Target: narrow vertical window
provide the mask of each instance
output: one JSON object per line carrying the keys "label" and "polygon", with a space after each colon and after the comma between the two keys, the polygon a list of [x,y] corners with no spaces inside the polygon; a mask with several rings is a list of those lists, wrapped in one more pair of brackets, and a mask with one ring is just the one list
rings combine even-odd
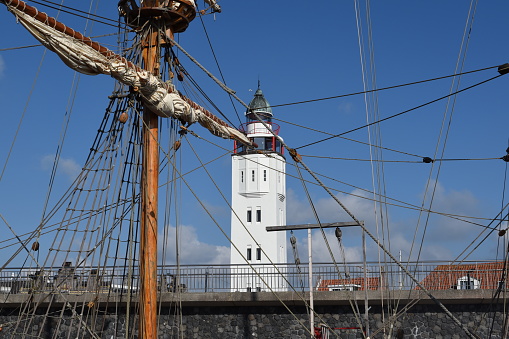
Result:
{"label": "narrow vertical window", "polygon": [[244,182],[244,171],[241,171],[241,182]]}
{"label": "narrow vertical window", "polygon": [[261,207],[257,207],[256,214],[256,222],[261,222],[262,215],[261,212]]}
{"label": "narrow vertical window", "polygon": [[266,181],[267,181],[267,172],[265,169],[263,172],[263,180]]}
{"label": "narrow vertical window", "polygon": [[253,210],[249,209],[247,211],[247,222],[250,222],[248,223],[252,222],[252,211]]}
{"label": "narrow vertical window", "polygon": [[252,170],[252,180],[254,183],[255,179],[255,170]]}
{"label": "narrow vertical window", "polygon": [[251,247],[249,247],[247,248],[247,252],[246,259],[248,260],[252,260],[252,251]]}
{"label": "narrow vertical window", "polygon": [[261,260],[261,248],[257,248],[256,251],[256,260]]}

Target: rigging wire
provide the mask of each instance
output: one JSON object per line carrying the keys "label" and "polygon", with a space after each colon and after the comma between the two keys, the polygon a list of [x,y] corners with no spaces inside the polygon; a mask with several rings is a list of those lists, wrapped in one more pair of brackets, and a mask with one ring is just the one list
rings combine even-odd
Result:
{"label": "rigging wire", "polygon": [[[417,279],[401,262],[397,260],[387,248],[363,225],[360,222],[350,210],[328,189],[307,165],[303,161],[295,149],[289,148],[282,138],[272,131],[265,121],[264,122],[256,112],[257,111],[252,111],[252,113],[260,123],[278,139],[281,144],[287,149],[292,157],[296,162],[300,162],[303,167],[314,179],[341,208],[345,212],[359,225],[362,229],[390,258],[403,272],[427,294],[430,299],[446,313],[448,317],[464,331],[466,335],[474,339],[476,338],[441,302],[433,296],[429,290],[420,283]],[[244,106],[248,106],[242,102]],[[237,100],[241,101],[238,97]]]}
{"label": "rigging wire", "polygon": [[[459,218],[466,218],[482,220],[493,220],[492,218],[488,219],[486,218],[453,214],[430,210],[429,212],[455,219],[472,224],[476,226],[492,229],[495,229],[490,227]],[[400,200],[388,197],[388,199],[401,203],[402,205],[391,203],[389,204],[397,207],[420,211],[420,207]],[[319,176],[366,192],[371,194],[371,191],[346,183],[334,178],[329,177],[319,173],[315,173]],[[329,186],[329,189],[333,190],[339,193],[350,195],[362,199],[373,200],[361,195],[339,190]],[[198,136],[193,131],[193,135],[221,149],[226,150],[225,148],[211,141]],[[209,164],[222,158],[222,157],[231,153],[228,149],[226,152],[207,162],[204,164]],[[42,230],[56,226],[59,224],[45,225],[46,222],[42,222],[40,228]],[[181,173],[183,177],[201,168],[203,166],[198,166],[185,173]],[[115,204],[130,204],[132,199],[122,200]],[[15,239],[11,238],[10,239],[0,240],[0,243],[10,241]],[[172,183],[168,182],[160,185],[162,187]],[[19,236],[26,236],[31,233],[26,233]],[[105,208],[110,208],[115,205],[109,205]],[[316,183],[308,181],[306,182],[316,185]],[[288,176],[295,177],[292,175],[287,173]],[[278,169],[272,169],[276,171]]]}
{"label": "rigging wire", "polygon": [[[362,73],[363,89],[365,93],[368,88],[376,90],[377,86],[376,77],[376,68],[370,11],[370,0],[365,1],[365,22],[367,34],[363,32],[363,24],[359,2],[355,1],[356,22],[361,69]],[[371,166],[372,188],[374,201],[375,201],[378,194],[382,196],[378,202],[373,203],[373,209],[377,238],[380,239],[380,231],[382,234],[382,243],[387,245],[388,250],[391,251],[390,244],[390,236],[388,228],[388,221],[387,204],[384,205],[386,193],[383,162],[370,161]],[[368,125],[367,132],[368,137],[370,160],[382,160],[382,149],[371,145],[381,146],[382,144],[380,124],[377,124],[372,127]],[[363,94],[366,118],[366,123],[380,119],[377,92],[375,91]],[[368,317],[367,273],[365,263],[364,265],[365,314],[366,330],[368,337],[370,332]],[[382,322],[385,322],[385,312],[384,301],[386,297],[384,291],[382,291],[381,299],[382,315]],[[379,266],[382,270],[381,260],[381,256],[384,255],[384,262],[388,261],[384,254],[379,248],[378,255]],[[386,296],[390,304],[390,291]],[[363,246],[365,246],[365,237],[363,231]]]}
{"label": "rigging wire", "polygon": [[442,100],[458,94],[494,80],[504,75],[505,74],[501,74],[475,84],[456,91],[451,93],[420,105],[414,107],[404,111],[400,112],[370,123],[341,133],[333,135],[327,138],[321,139],[314,142],[303,145],[295,148],[295,149],[299,149],[303,148],[323,142],[358,130],[363,129],[372,125],[378,124],[380,123],[410,112]]}
{"label": "rigging wire", "polygon": [[[55,6],[50,5],[34,0],[31,1],[35,3],[52,9],[58,10],[60,12],[66,13],[74,16],[83,18],[92,21],[103,24],[108,26],[117,27],[118,23],[117,20],[111,19],[104,17],[99,16],[88,12],[83,11],[70,7],[61,5]],[[103,20],[94,19],[89,16],[101,18]],[[107,22],[102,20],[112,21],[112,23]],[[66,10],[61,8],[66,8],[72,10]],[[54,4],[54,3],[47,1],[46,2]],[[83,13],[87,15],[77,14]],[[74,13],[74,11],[78,13]]]}
{"label": "rigging wire", "polygon": [[[390,160],[362,159],[345,158],[335,157],[329,157],[313,155],[307,155],[301,154],[301,156],[306,157],[311,157],[329,159],[347,160],[366,161],[393,162],[418,163],[429,163],[439,161],[468,161],[473,160],[477,161],[482,160],[499,160],[501,159],[505,161],[509,161],[509,156],[505,155],[501,157],[491,158],[462,158],[440,159],[432,159],[432,158],[419,155],[381,146],[381,145],[372,144],[358,140],[353,139],[342,136],[337,136],[339,138],[368,146],[385,150],[410,156],[415,157],[422,159],[421,161]],[[272,117],[272,121],[273,120],[279,121],[287,124],[321,133],[333,136],[334,134],[295,123],[281,119]]]}
{"label": "rigging wire", "polygon": [[285,106],[296,105],[313,102],[322,101],[340,98],[357,95],[386,90],[408,86],[418,84],[459,76],[487,70],[502,67],[499,65],[495,66],[491,66],[478,69],[461,73],[449,75],[418,81],[385,87],[364,91],[355,92],[346,94],[339,95],[301,101],[281,104],[271,105],[272,108]]}
{"label": "rigging wire", "polygon": [[419,161],[399,160],[368,159],[350,158],[335,157],[323,156],[311,155],[307,155],[301,154],[302,157],[315,158],[327,159],[334,160],[361,161],[366,162],[401,163],[409,163],[426,164],[435,162],[456,161],[477,161],[496,160],[500,160],[504,157],[480,158],[461,158],[439,159],[432,159],[427,157],[423,157],[423,160]]}
{"label": "rigging wire", "polygon": [[[390,151],[415,157],[422,158],[424,158],[422,156],[402,151],[389,148],[378,145],[369,144],[369,143],[354,139],[342,136],[337,136],[338,138],[373,147],[379,148]],[[336,135],[335,134],[316,129],[306,126],[298,124],[285,120],[278,118],[272,117],[272,120],[283,122],[287,124],[305,129],[313,131],[332,136]]]}
{"label": "rigging wire", "polygon": [[[294,164],[297,170],[299,179],[303,187],[308,203],[311,208],[314,217],[319,227],[323,239],[327,248],[329,256],[340,279],[342,279],[343,275],[337,263],[334,255],[331,248],[317,211],[313,202],[300,168],[297,161],[294,160],[295,164]],[[348,300],[352,311],[358,323],[361,328],[363,327],[362,322],[360,319],[359,305],[358,307],[357,299],[353,297],[353,293],[348,293]],[[309,308],[309,312],[313,312],[313,314],[317,315],[314,309]],[[345,267],[345,272],[348,272],[346,268]],[[313,285],[308,288],[312,289]],[[346,267],[346,260],[344,263]]]}
{"label": "rigging wire", "polygon": [[[182,181],[209,217],[224,235],[229,242],[242,257],[258,277],[278,300],[287,310],[309,334],[312,334],[311,329],[309,331],[303,323],[293,312],[265,280],[263,277],[244,256],[241,252],[214,217],[201,199],[197,195],[185,178],[183,178],[175,167],[173,162],[168,159],[169,161],[182,179]],[[203,167],[208,176],[225,201],[231,208],[230,204],[223,194],[213,178],[205,167]],[[272,265],[286,281],[286,277],[280,273],[278,268],[267,255],[261,247],[260,247],[265,256],[268,258]],[[289,285],[307,306],[307,303],[304,297],[299,294],[291,284],[287,281]],[[235,216],[239,219],[250,236],[256,241],[243,223],[238,215]],[[201,163],[201,160],[195,151],[195,154]],[[187,138],[188,144],[192,147]],[[237,213],[232,210],[235,215]]]}
{"label": "rigging wire", "polygon": [[275,105],[271,105],[271,107],[278,107],[295,105],[306,104],[312,102],[328,100],[342,98],[351,96],[355,95],[384,91],[390,89],[420,84],[427,82],[445,79],[449,78],[478,72],[485,71],[489,69],[497,68],[502,67],[499,65],[497,66],[492,66],[481,68],[471,71],[455,74],[447,75],[435,78],[410,82],[402,84],[379,88],[366,91],[356,92],[345,94],[335,95],[333,96],[314,99],[299,101]]}
{"label": "rigging wire", "polygon": [[43,52],[34,78],[26,101],[15,133],[8,152],[3,166],[0,175],[0,183],[2,180],[4,175],[11,156],[24,120],[31,98],[35,89],[35,86],[39,77],[46,54],[47,50],[46,48]]}
{"label": "rigging wire", "polygon": [[[444,112],[442,123],[437,141],[434,158],[436,158],[441,147],[440,158],[444,157],[445,151],[447,144],[455,111],[457,95],[448,98]],[[477,6],[477,0],[471,0],[469,9],[462,39],[456,62],[455,72],[462,70],[466,61],[469,44]],[[433,185],[429,202],[427,203],[430,210],[433,205],[436,192],[438,185],[438,181],[443,163],[438,163],[435,177],[432,184],[431,178],[434,168],[433,164],[431,167],[423,198],[422,205],[426,203],[428,193],[428,189],[431,184]],[[426,218],[417,255],[418,260],[420,258],[430,218],[430,214],[426,213]],[[460,85],[462,77],[452,79],[450,88],[450,92],[457,91]],[[419,227],[422,213],[420,212],[416,227],[416,233]],[[443,142],[441,141],[443,135]],[[413,249],[413,241],[412,246]]]}
{"label": "rigging wire", "polygon": [[[47,0],[35,1],[37,0],[31,0],[32,2],[55,9],[60,10],[63,8],[68,9],[75,12],[87,15],[87,19],[91,19],[88,17],[96,17],[104,20],[114,22],[112,23],[117,23],[117,20],[98,15],[94,13],[89,9],[89,11],[85,11],[77,9],[73,7],[63,5],[63,1],[62,3],[58,3]],[[55,6],[57,7],[51,7],[45,4],[47,3]],[[93,2],[89,3],[92,5]]]}
{"label": "rigging wire", "polygon": [[[235,95],[235,92],[228,88],[223,84],[193,58],[177,43],[172,39],[167,38],[169,39],[168,40],[175,45],[199,67],[219,85],[224,90],[231,94],[234,98],[244,106],[248,109],[248,107],[239,97]],[[466,90],[477,86],[492,79],[490,79],[466,88],[465,88],[460,91],[464,91]],[[500,75],[506,74],[506,72],[501,72],[501,68],[502,66],[498,66]],[[504,71],[505,69],[506,68],[502,68]],[[495,76],[493,79],[496,78]],[[344,132],[347,133],[349,132]]]}
{"label": "rigging wire", "polygon": [[[409,203],[393,198],[387,196],[386,198],[397,202],[403,204],[401,205],[390,203],[386,204],[418,211],[422,209],[420,206]],[[435,211],[431,210],[430,212],[433,213],[448,217],[457,218],[468,218],[482,220],[492,220],[492,218],[488,218],[468,216],[454,214]],[[317,176],[331,180],[348,186],[357,189],[372,195],[372,191],[353,185],[347,183],[339,180],[319,173],[315,173]],[[372,199],[365,196],[344,191],[329,186],[325,186],[328,188],[336,192],[363,199],[367,200],[372,201]],[[227,149],[209,140],[202,137],[188,129],[185,130],[189,131],[194,136],[199,138],[221,149],[225,150]],[[262,164],[260,165],[262,166],[275,171],[279,171],[278,169],[272,168],[266,165]],[[319,186],[317,183],[307,180],[306,181],[307,183]],[[284,173],[288,176],[298,179],[298,177],[288,173]],[[478,223],[473,223],[474,225],[482,227],[487,227]],[[187,174],[201,167],[198,167],[186,173]],[[459,219],[461,221],[471,223],[470,221]],[[221,157],[225,155],[230,153],[230,151],[220,156]],[[219,157],[212,160],[212,161],[219,160]],[[293,166],[292,163],[288,165]]]}
{"label": "rigging wire", "polygon": [[[216,54],[214,50],[207,30],[202,16],[200,15],[199,17],[210,48],[212,54],[219,72],[223,83],[226,85],[226,82],[221,68],[218,61]],[[234,104],[233,99],[231,95],[228,95],[229,98],[236,115],[239,121],[239,124],[242,124],[239,114],[235,105]]]}
{"label": "rigging wire", "polygon": [[[198,91],[207,102],[227,121],[230,125],[234,126],[233,122],[229,119],[213,101],[206,93],[201,86],[199,86],[198,82],[194,80],[194,78],[187,72],[183,66],[181,66],[181,68],[186,76],[186,79],[189,79],[190,84],[192,84]],[[197,94],[194,98],[194,100],[198,98]],[[207,106],[204,103],[203,106]]]}
{"label": "rigging wire", "polygon": [[[504,235],[505,231],[502,230],[502,223],[500,223],[499,227],[499,240],[497,244],[496,256],[498,259],[500,248],[505,249],[507,244],[507,250],[502,253],[504,261],[504,265],[503,269],[497,290],[493,293],[491,301],[489,304],[488,312],[490,312],[496,301],[500,300],[500,295],[502,291],[503,286],[506,286],[506,281],[507,267],[509,252],[509,245],[507,242],[507,236]],[[505,193],[507,189],[507,184],[508,164],[506,163],[504,172],[502,190],[501,205],[502,211],[504,210],[505,198]],[[490,338],[494,330],[495,317],[493,317],[491,324],[489,334]],[[507,317],[504,317],[504,322],[502,328],[507,328]],[[504,311],[506,308],[506,302],[504,297]],[[506,151],[509,155],[509,146]]]}
{"label": "rigging wire", "polygon": [[[377,242],[375,237],[364,227],[362,227],[363,229],[392,260],[418,285],[422,288],[435,303],[442,308],[447,315],[459,326],[464,330],[467,335],[473,337],[466,327],[465,328],[451,312],[441,303],[431,295],[431,293],[418,282],[410,273],[381,243]],[[314,178],[329,194],[355,221],[356,219],[345,207],[332,193],[332,192],[325,187],[314,173],[301,161],[301,162],[305,168]],[[295,149],[289,149],[282,139],[273,133],[274,136],[281,142],[283,146],[289,150],[293,157],[298,157],[298,154]],[[271,130],[261,118],[254,111],[253,113],[258,120],[258,121],[262,123],[267,130]],[[242,100],[232,93],[233,96],[247,108],[248,107]],[[228,90],[225,85],[223,89]]]}
{"label": "rigging wire", "polygon": [[[225,84],[221,82],[213,75],[193,57],[179,44],[175,40],[165,36],[164,38],[170,43],[174,45],[192,61],[197,66],[209,76],[213,79],[216,84],[217,84],[231,96],[235,92],[228,88]],[[204,97],[208,98],[208,97],[198,84],[194,80],[186,70],[186,74],[190,79],[197,89],[201,92]],[[224,118],[233,126],[234,124],[217,108],[220,115]],[[212,105],[212,100],[208,99],[211,103]],[[185,70],[183,67],[182,65],[182,69]]]}

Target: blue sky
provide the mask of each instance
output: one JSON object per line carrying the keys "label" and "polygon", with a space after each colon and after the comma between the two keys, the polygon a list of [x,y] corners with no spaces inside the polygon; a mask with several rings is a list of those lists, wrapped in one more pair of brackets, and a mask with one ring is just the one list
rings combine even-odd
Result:
{"label": "blue sky", "polygon": [[[50,170],[65,119],[70,114],[69,127],[62,155],[63,159],[50,201],[54,203],[82,166],[100,122],[114,84],[110,77],[80,75],[67,68],[56,56],[40,47],[4,50],[38,43],[2,7],[0,29],[4,32],[0,45],[0,93],[3,121],[0,125],[0,159],[3,166],[25,107],[26,111],[7,167],[0,184],[0,213],[18,233],[28,232],[39,222],[47,193]],[[304,1],[223,1],[221,14],[205,16],[203,20],[226,82],[246,102],[250,101],[259,80],[266,97],[273,106],[363,91],[354,2],[336,1],[321,4]],[[376,81],[379,88],[454,74],[471,2],[415,1],[372,2],[370,8]],[[509,84],[505,76],[459,94],[456,98],[444,155],[446,159],[470,159],[502,157],[508,145],[506,100]],[[443,161],[437,180],[437,166],[431,176],[432,186],[436,183],[433,211],[492,219],[499,212],[503,203],[505,164],[502,160],[483,161]],[[321,139],[326,135],[296,125],[335,134],[364,125],[366,121],[364,96],[359,95],[304,104],[273,107],[274,116],[281,119],[281,134],[290,147],[298,147]],[[433,157],[444,115],[450,116],[452,104],[443,100],[379,124],[383,147],[417,155]],[[505,16],[509,8],[505,0],[478,3],[463,69],[469,71],[509,63],[509,48],[503,40],[509,24]],[[327,185],[342,192],[337,195],[376,234],[372,202],[350,194],[372,197],[356,187],[372,191],[372,170],[370,162],[305,157],[304,161],[314,171],[353,186],[326,180]],[[185,239],[183,260],[195,263],[217,263],[227,261],[229,243],[189,193],[184,188],[180,221]],[[433,215],[429,219],[423,250],[423,259],[454,259],[483,228]],[[384,164],[386,195],[420,207],[430,173],[431,164],[394,162]],[[389,116],[449,94],[451,78],[432,82],[379,92],[377,96],[380,118]],[[419,215],[416,211],[389,206],[390,248],[395,253],[401,250],[408,255]],[[337,138],[298,150],[301,154],[341,158],[369,159],[370,150],[368,146]],[[214,74],[220,76],[198,17],[187,31],[177,38],[180,44]],[[201,171],[187,177],[224,229],[229,230],[230,213]],[[299,181],[288,176],[287,183],[288,224],[315,222]],[[227,117],[238,125],[238,120],[228,97],[182,55],[180,60]],[[350,220],[321,188],[309,187],[323,222]],[[216,177],[225,194],[230,195],[230,158],[228,154],[207,167]],[[115,28],[97,23],[86,26],[83,20],[63,14],[59,19],[90,36],[117,32]],[[494,233],[469,259],[479,260],[500,257],[499,238]],[[360,260],[360,232],[349,228],[343,232],[348,260]],[[192,143],[204,161],[213,159],[225,151],[193,138]],[[498,75],[495,68],[461,77],[460,89]],[[109,2],[94,4],[101,16],[117,19],[116,7]],[[314,234],[314,249],[318,261],[328,261],[321,234]],[[214,138],[199,126],[192,126],[195,133],[226,148],[232,148],[232,142]],[[185,144],[181,150],[183,168],[193,168],[198,162]],[[417,161],[421,158],[383,150],[385,160]],[[363,142],[368,142],[367,128],[345,135]],[[107,37],[96,40],[115,50],[115,38]],[[369,258],[377,258],[376,244],[368,240]],[[1,223],[0,239],[12,236],[6,225]],[[305,235],[298,233],[301,254],[306,253]],[[89,11],[82,3],[70,1],[65,4]],[[426,215],[422,215],[417,237],[421,237]],[[70,96],[73,82],[78,82],[76,98]],[[288,175],[297,175],[289,159]],[[52,16],[57,15],[53,9],[39,8]],[[242,106],[235,104],[243,123]],[[367,29],[364,8],[362,30]],[[13,250],[2,248],[5,257]],[[64,114],[72,103],[72,113]]]}

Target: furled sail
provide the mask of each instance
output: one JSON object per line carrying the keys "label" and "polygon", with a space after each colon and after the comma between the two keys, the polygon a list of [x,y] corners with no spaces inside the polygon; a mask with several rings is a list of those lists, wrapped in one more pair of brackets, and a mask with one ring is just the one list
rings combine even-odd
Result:
{"label": "furled sail", "polygon": [[162,117],[168,117],[175,118],[184,123],[191,124],[197,122],[215,135],[228,139],[234,139],[249,146],[251,142],[244,134],[229,125],[204,108],[198,105],[175,90],[172,84],[165,83],[157,77],[110,50],[102,46],[34,8],[19,0],[1,0],[16,17],[21,24],[39,41],[46,47],[57,54],[67,66],[81,73],[89,75],[105,74],[111,76],[122,83],[138,90],[144,102],[153,112]]}

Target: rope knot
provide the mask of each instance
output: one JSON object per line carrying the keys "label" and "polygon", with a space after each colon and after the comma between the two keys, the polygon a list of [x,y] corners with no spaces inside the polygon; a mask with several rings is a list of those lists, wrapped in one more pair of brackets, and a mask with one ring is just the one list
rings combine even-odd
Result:
{"label": "rope knot", "polygon": [[292,158],[295,162],[301,162],[302,158],[302,157],[296,150],[292,148],[288,148],[288,151]]}

